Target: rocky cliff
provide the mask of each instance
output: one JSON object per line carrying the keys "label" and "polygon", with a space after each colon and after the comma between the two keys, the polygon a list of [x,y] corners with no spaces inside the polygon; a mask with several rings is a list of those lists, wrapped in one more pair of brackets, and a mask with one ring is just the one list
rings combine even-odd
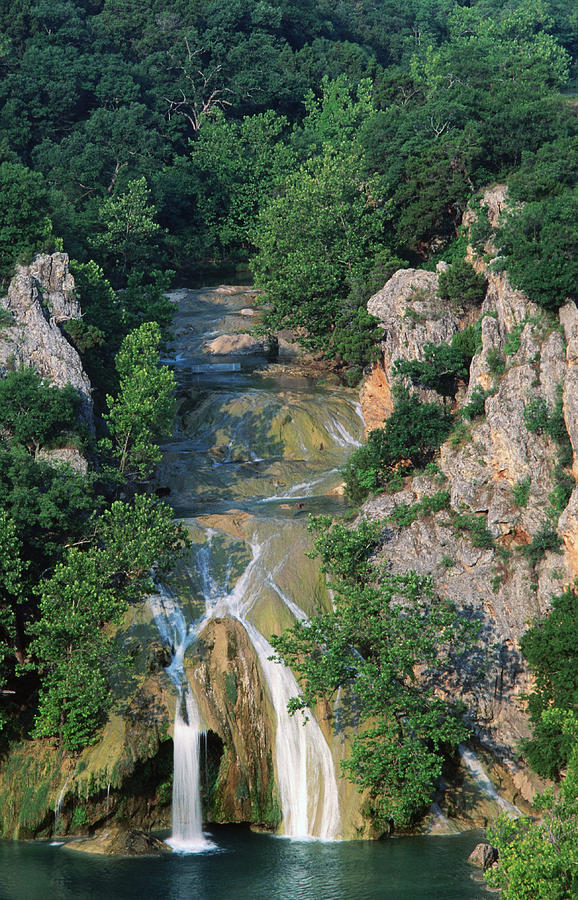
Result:
{"label": "rocky cliff", "polygon": [[[421,359],[423,343],[449,341],[455,331],[477,321],[482,343],[471,364],[469,385],[458,391],[455,408],[458,427],[441,449],[438,473],[407,478],[400,494],[385,494],[367,502],[360,514],[387,523],[382,555],[396,572],[410,569],[432,573],[437,591],[481,622],[480,651],[462,660],[453,680],[442,689],[466,701],[476,743],[491,754],[513,786],[514,799],[532,800],[538,781],[518,758],[519,740],[529,734],[524,695],[531,687],[531,678],[519,650],[519,640],[529,621],[548,612],[552,596],[578,576],[578,488],[568,497],[568,475],[560,461],[560,445],[533,418],[558,416],[562,432],[565,424],[572,446],[576,476],[578,444],[577,408],[578,310],[573,302],[567,302],[557,315],[549,314],[511,287],[505,274],[494,270],[486,261],[494,255],[490,238],[479,257],[470,246],[467,256],[487,278],[486,298],[478,309],[450,308],[437,297],[437,274],[412,270],[397,272],[367,306],[383,326],[382,361],[370,373],[361,394],[365,419],[373,427],[389,413],[394,379],[392,368],[395,359]],[[450,492],[448,509],[420,518],[407,527],[397,527],[387,520],[398,504],[411,504],[441,488]],[[506,191],[500,186],[487,192],[483,200],[491,226],[497,226]],[[469,422],[458,415],[476,389],[485,391],[484,414]],[[470,225],[476,215],[469,212],[465,222]]]}
{"label": "rocky cliff", "polygon": [[88,427],[93,427],[91,387],[78,353],[65,336],[61,326],[69,320],[83,318],[75,292],[74,279],[70,272],[68,254],[56,252],[51,255],[40,255],[28,266],[19,266],[10,284],[7,296],[0,299],[0,310],[4,310],[0,327],[0,376],[5,375],[7,371],[31,366],[44,378],[59,387],[69,384],[77,389],[82,398],[81,415]]}

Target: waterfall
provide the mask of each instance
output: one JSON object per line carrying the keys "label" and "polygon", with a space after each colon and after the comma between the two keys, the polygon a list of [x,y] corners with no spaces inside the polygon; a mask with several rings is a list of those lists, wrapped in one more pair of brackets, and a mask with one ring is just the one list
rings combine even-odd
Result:
{"label": "waterfall", "polygon": [[499,795],[484,769],[481,763],[472,750],[469,749],[462,744],[458,748],[462,762],[471,773],[482,793],[492,800],[505,812],[512,818],[516,818],[522,815],[521,811],[513,804]]}
{"label": "waterfall", "polygon": [[178,695],[175,713],[174,730],[174,769],[172,803],[172,834],[167,843],[177,851],[186,852],[205,851],[215,846],[204,837],[202,829],[202,814],[200,792],[200,749],[201,725],[199,712],[184,670],[184,653],[198,632],[198,623],[187,626],[183,612],[175,598],[163,586],[159,586],[159,593],[149,599],[155,623],[164,642],[173,649],[173,658],[166,670],[177,690]]}
{"label": "waterfall", "polygon": [[328,841],[338,837],[341,824],[338,801],[338,790],[331,751],[318,723],[311,714],[308,722],[304,724],[300,716],[290,716],[287,707],[289,700],[299,693],[299,687],[290,669],[271,660],[275,650],[247,617],[262,584],[270,584],[298,619],[304,617],[303,611],[293,602],[289,601],[275,584],[265,562],[267,545],[254,537],[251,546],[253,556],[231,591],[227,593],[226,584],[219,586],[211,572],[211,549],[214,532],[209,529],[207,541],[197,554],[197,566],[206,599],[206,618],[216,615],[228,615],[238,620],[244,628],[258,657],[260,668],[276,715],[276,747],[275,760],[283,819],[282,826],[284,835],[297,838],[316,837]]}

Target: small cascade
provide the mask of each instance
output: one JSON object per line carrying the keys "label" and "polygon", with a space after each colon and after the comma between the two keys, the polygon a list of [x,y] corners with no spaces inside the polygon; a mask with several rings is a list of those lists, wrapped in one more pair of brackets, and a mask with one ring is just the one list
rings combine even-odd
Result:
{"label": "small cascade", "polygon": [[459,745],[459,751],[462,762],[471,773],[476,783],[483,794],[496,803],[496,805],[511,817],[516,818],[522,815],[522,812],[513,804],[499,795],[484,769],[481,763],[473,751],[463,745]]}
{"label": "small cascade", "polygon": [[172,834],[167,843],[179,852],[199,852],[211,849],[214,845],[205,838],[202,829],[202,814],[200,794],[200,750],[201,728],[200,715],[184,670],[184,654],[198,632],[198,623],[187,626],[183,612],[176,600],[164,587],[159,586],[159,594],[149,598],[155,623],[163,640],[173,651],[173,658],[166,670],[178,692],[174,726],[174,767],[172,807]]}
{"label": "small cascade", "polygon": [[201,727],[199,712],[188,684],[179,698],[175,715],[174,732],[174,771],[172,812],[173,828],[172,835],[168,842],[173,849],[188,852],[208,850],[211,845],[203,835],[200,790],[200,749]]}
{"label": "small cascade", "polygon": [[58,830],[58,821],[64,800],[66,792],[67,787],[71,776],[67,776],[63,785],[60,792],[54,807],[54,833],[56,834]]}

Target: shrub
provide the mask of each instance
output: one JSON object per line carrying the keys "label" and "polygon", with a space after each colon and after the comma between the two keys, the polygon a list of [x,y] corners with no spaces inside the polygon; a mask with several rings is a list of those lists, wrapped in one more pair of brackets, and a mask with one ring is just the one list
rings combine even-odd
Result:
{"label": "shrub", "polygon": [[545,555],[547,551],[561,553],[561,540],[551,523],[546,523],[533,535],[531,543],[523,548],[524,553],[531,565],[536,565]]}
{"label": "shrub", "polygon": [[383,487],[393,475],[409,471],[413,468],[423,468],[430,460],[450,431],[452,420],[450,413],[437,403],[422,403],[416,396],[409,396],[407,392],[402,391],[397,393],[397,400],[394,410],[384,427],[371,432],[365,444],[354,452],[346,464],[344,471],[347,494],[355,502],[360,502],[371,493]]}
{"label": "shrub", "polygon": [[438,293],[440,297],[459,304],[478,305],[483,301],[485,294],[485,279],[483,275],[476,273],[472,265],[468,261],[458,259],[444,272],[440,273]]}
{"label": "shrub", "polygon": [[486,391],[478,384],[473,390],[470,396],[470,401],[462,407],[461,411],[462,415],[470,421],[485,414],[485,402],[488,397],[492,395],[492,390]]}
{"label": "shrub", "polygon": [[505,267],[513,286],[525,292],[535,301],[547,309],[557,309],[570,297],[576,296],[578,280],[578,189],[574,187],[557,196],[526,204],[523,208],[511,212],[497,238]]}
{"label": "shrub", "polygon": [[497,377],[501,375],[505,370],[505,363],[503,355],[496,349],[490,349],[486,356],[488,368],[491,374]]}
{"label": "shrub", "polygon": [[518,507],[526,508],[528,502],[531,482],[529,476],[524,477],[526,478],[520,480],[513,486],[512,490],[514,501]]}
{"label": "shrub", "polygon": [[576,641],[578,630],[578,598],[575,587],[570,587],[553,599],[551,613],[544,619],[535,621],[520,640],[521,649],[535,677],[535,688],[529,699],[529,711],[534,730],[532,738],[523,742],[523,750],[533,768],[544,777],[553,777],[567,764],[573,743],[564,735],[559,716],[551,716],[553,710],[574,711],[578,700],[578,645]]}

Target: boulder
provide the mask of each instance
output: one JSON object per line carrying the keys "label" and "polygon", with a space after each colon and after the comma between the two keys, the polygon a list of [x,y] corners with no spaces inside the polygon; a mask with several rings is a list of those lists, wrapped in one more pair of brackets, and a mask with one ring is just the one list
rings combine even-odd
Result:
{"label": "boulder", "polygon": [[498,850],[488,843],[479,842],[467,859],[472,864],[481,868],[485,871],[494,865],[498,859]]}

